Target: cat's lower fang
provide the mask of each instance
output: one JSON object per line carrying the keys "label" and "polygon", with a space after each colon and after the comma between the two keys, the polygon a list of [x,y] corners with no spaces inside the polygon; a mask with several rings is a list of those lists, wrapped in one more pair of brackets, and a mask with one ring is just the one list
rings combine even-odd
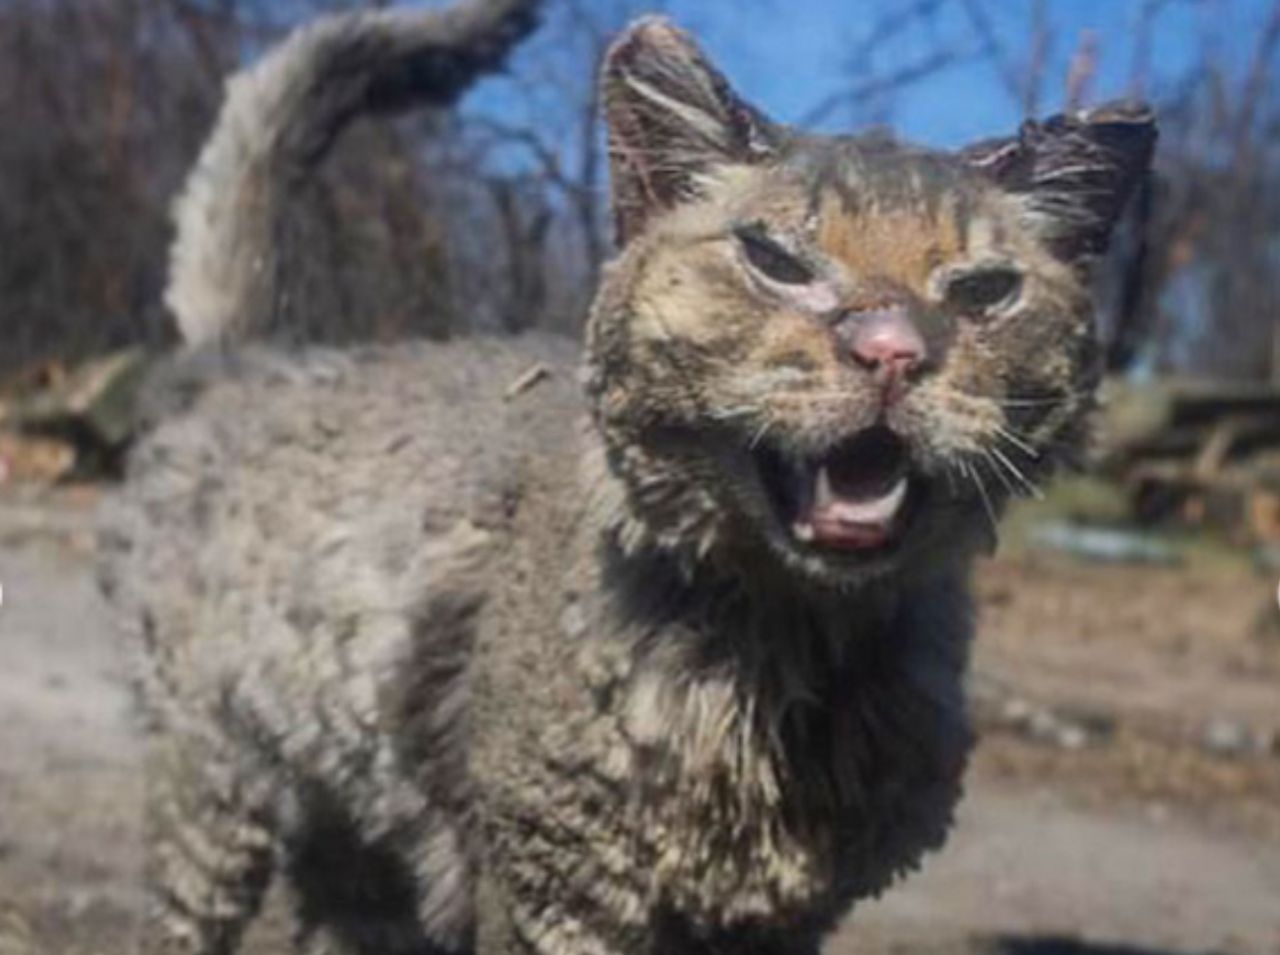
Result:
{"label": "cat's lower fang", "polygon": [[873,498],[861,499],[835,495],[832,491],[829,480],[819,473],[812,507],[792,523],[792,534],[798,542],[840,550],[862,550],[878,548],[890,542],[895,521],[906,499],[908,484],[906,477],[900,477],[885,493]]}

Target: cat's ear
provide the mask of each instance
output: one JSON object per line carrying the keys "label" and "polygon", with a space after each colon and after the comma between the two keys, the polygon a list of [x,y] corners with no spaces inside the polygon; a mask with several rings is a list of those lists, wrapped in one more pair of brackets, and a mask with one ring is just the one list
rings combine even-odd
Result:
{"label": "cat's ear", "polygon": [[630,25],[613,44],[605,57],[601,77],[601,99],[607,128],[612,182],[612,206],[619,247],[641,231],[652,215],[698,195],[701,181],[717,164],[762,162],[777,151],[778,128],[735,93],[723,75],[710,63],[690,37],[662,17],[645,17]]}
{"label": "cat's ear", "polygon": [[961,156],[1008,191],[1024,196],[1029,216],[1056,255],[1070,262],[1084,262],[1105,251],[1111,231],[1134,190],[1148,174],[1157,134],[1154,113],[1144,103],[1116,102],[1074,114],[1056,116],[1044,122],[1026,121],[1016,137],[977,143],[961,151]]}

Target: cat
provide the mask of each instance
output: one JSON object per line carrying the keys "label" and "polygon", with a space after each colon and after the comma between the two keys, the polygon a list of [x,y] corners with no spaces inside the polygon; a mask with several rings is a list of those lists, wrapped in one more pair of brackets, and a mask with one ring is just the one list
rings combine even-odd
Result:
{"label": "cat", "polygon": [[[582,955],[812,952],[856,901],[879,893],[945,841],[972,738],[961,687],[973,622],[968,577],[1007,499],[1044,481],[1083,441],[1099,371],[1088,271],[1151,157],[1156,131],[1149,108],[1124,102],[1024,125],[1016,135],[945,153],[874,136],[815,136],[777,124],[741,98],[690,37],[662,17],[640,18],[612,43],[601,72],[618,254],[602,273],[584,345],[541,335],[328,350],[246,344],[271,306],[275,267],[269,223],[291,169],[304,169],[387,76],[387,60],[416,44],[402,13],[332,18],[293,39],[231,85],[230,102],[181,203],[170,303],[191,349],[161,375],[162,406],[102,524],[103,583],[142,654],[141,687],[149,716],[150,907],[145,952],[232,953],[277,873],[294,891],[300,944],[314,951]],[[527,4],[463,4],[501,13],[491,61],[527,27]]]}

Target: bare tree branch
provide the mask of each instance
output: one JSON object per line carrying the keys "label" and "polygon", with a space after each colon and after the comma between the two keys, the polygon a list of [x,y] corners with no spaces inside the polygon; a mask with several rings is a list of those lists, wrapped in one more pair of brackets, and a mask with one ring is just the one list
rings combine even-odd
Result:
{"label": "bare tree branch", "polygon": [[839,90],[827,96],[802,116],[800,121],[802,125],[815,125],[827,121],[839,108],[859,105],[875,97],[908,87],[959,62],[963,57],[959,52],[948,50],[941,50],[927,56],[918,62],[908,64],[886,75],[871,78],[849,89]]}
{"label": "bare tree branch", "polygon": [[1066,99],[1065,106],[1068,111],[1076,111],[1085,106],[1090,99],[1091,87],[1097,72],[1099,56],[1099,43],[1097,34],[1091,30],[1086,30],[1081,33],[1077,47],[1070,64],[1066,84]]}

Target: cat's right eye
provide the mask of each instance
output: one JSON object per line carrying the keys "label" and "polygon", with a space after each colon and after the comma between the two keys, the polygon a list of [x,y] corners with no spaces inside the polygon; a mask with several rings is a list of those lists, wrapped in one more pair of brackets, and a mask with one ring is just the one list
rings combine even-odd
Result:
{"label": "cat's right eye", "polygon": [[747,260],[753,268],[772,281],[789,285],[802,285],[810,283],[815,277],[813,270],[769,236],[760,225],[755,224],[735,229],[735,235]]}
{"label": "cat's right eye", "polygon": [[1022,274],[1014,269],[1002,266],[991,266],[977,269],[954,276],[948,281],[945,291],[946,300],[966,312],[977,314],[1001,307],[1015,299],[1022,287]]}

